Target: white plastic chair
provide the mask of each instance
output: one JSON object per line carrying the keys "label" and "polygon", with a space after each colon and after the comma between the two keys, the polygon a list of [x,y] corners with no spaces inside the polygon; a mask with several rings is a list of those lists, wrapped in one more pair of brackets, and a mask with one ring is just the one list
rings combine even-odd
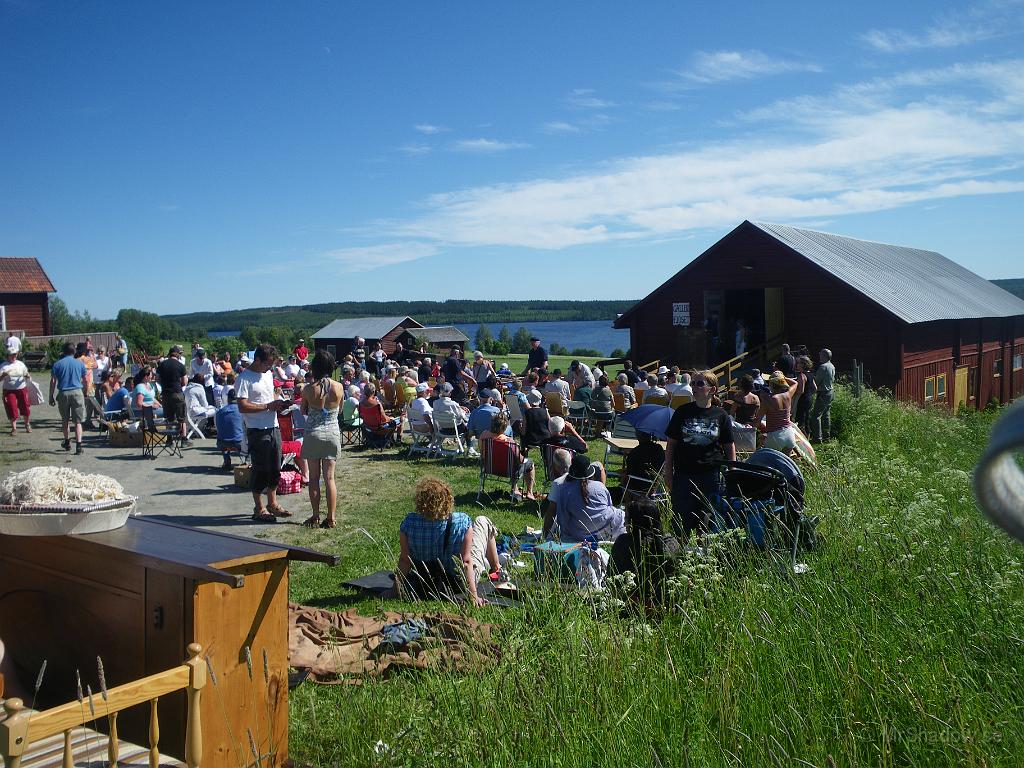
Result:
{"label": "white plastic chair", "polygon": [[[451,456],[467,452],[467,448],[459,429],[459,422],[451,412],[435,410],[432,414],[434,429],[435,453]],[[452,440],[455,444],[458,451],[445,451],[442,446],[445,440]]]}
{"label": "white plastic chair", "polygon": [[420,453],[430,456],[436,451],[434,426],[426,421],[420,412],[410,409],[407,413],[410,437],[412,441],[408,449],[408,456]]}

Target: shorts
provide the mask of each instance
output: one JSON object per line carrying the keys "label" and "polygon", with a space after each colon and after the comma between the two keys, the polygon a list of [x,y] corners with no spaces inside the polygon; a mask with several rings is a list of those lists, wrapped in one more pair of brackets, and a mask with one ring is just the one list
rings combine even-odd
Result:
{"label": "shorts", "polygon": [[487,550],[489,541],[499,535],[499,531],[492,521],[484,516],[477,516],[472,523],[472,538],[470,558],[476,575],[478,579],[490,572],[490,565],[487,560]]}
{"label": "shorts", "polygon": [[172,421],[181,422],[185,420],[185,402],[183,392],[171,392],[165,391],[162,396],[162,402],[165,420]]}
{"label": "shorts", "polygon": [[276,489],[280,478],[280,470],[282,457],[281,446],[281,437],[279,429],[251,429],[247,432],[250,460],[252,467],[250,489],[259,492],[269,489]]}
{"label": "shorts", "polygon": [[83,423],[86,419],[85,397],[82,389],[72,389],[70,390],[63,390],[58,393],[56,399],[60,416],[62,421],[77,424]]}

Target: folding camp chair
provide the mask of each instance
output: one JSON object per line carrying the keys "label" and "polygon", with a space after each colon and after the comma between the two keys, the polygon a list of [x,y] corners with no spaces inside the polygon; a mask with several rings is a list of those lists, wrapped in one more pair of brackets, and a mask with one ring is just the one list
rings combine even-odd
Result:
{"label": "folding camp chair", "polygon": [[362,420],[359,416],[358,411],[354,411],[350,419],[346,420],[340,412],[339,415],[339,427],[342,445],[352,445],[361,443],[362,439]]}
{"label": "folding camp chair", "polygon": [[514,423],[516,421],[523,421],[524,417],[519,399],[514,393],[507,393],[504,399],[509,413],[510,423]]}
{"label": "folding camp chair", "polygon": [[140,427],[143,437],[142,443],[143,457],[154,459],[163,454],[168,454],[182,458],[180,434],[177,424],[164,424],[157,426],[153,408],[144,408]]}
{"label": "folding camp chair", "polygon": [[587,407],[587,416],[591,429],[591,433],[599,433],[612,424],[615,419],[617,414],[614,410],[601,410]]}
{"label": "folding camp chair", "polygon": [[485,491],[485,485],[487,478],[498,478],[509,483],[509,495],[513,496],[515,487],[521,476],[523,465],[523,458],[516,443],[489,438],[480,441],[481,464],[480,475],[480,482],[476,499],[477,505],[484,506],[480,500]]}
{"label": "folding camp chair", "polygon": [[612,398],[613,408],[617,413],[621,413],[627,410],[623,394],[619,392],[613,392]]}
{"label": "folding camp chair", "polygon": [[587,421],[587,405],[582,401],[576,401],[574,400],[569,402],[567,412],[565,418],[579,431],[582,436],[585,432]]}
{"label": "folding camp chair", "polygon": [[559,475],[555,475],[552,468],[554,455],[557,450],[562,449],[568,451],[570,458],[570,465],[572,459],[576,454],[573,450],[556,445],[546,444],[541,447],[541,457],[543,466],[545,483],[547,488],[550,489],[552,482],[557,479]]}

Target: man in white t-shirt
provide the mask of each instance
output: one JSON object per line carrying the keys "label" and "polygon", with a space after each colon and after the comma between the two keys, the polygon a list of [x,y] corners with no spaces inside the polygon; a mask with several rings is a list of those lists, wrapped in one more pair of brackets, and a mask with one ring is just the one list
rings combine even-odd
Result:
{"label": "man in white t-shirt", "polygon": [[[263,343],[256,348],[251,364],[236,378],[235,385],[238,407],[246,427],[249,452],[252,467],[250,487],[254,503],[253,520],[266,523],[276,522],[276,517],[290,517],[291,513],[281,508],[276,497],[277,489],[280,478],[281,457],[281,441],[277,414],[291,404],[275,398],[274,382],[271,370],[276,353],[272,346]],[[262,501],[263,491],[268,496],[265,508]]]}
{"label": "man in white t-shirt", "polygon": [[8,354],[18,355],[21,351],[22,345],[20,337],[16,336],[13,331],[10,331],[6,341],[6,350]]}
{"label": "man in white t-shirt", "polygon": [[288,361],[283,370],[288,380],[296,381],[301,377],[303,372],[297,361],[297,357],[294,355],[290,355]]}

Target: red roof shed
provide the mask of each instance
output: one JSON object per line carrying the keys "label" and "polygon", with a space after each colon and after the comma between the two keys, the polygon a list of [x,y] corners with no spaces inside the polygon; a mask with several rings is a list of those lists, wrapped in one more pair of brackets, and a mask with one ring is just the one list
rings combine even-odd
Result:
{"label": "red roof shed", "polygon": [[36,258],[14,257],[0,257],[0,324],[3,330],[23,331],[25,335],[34,336],[50,335],[51,331],[48,303],[48,294],[56,291],[53,284]]}

